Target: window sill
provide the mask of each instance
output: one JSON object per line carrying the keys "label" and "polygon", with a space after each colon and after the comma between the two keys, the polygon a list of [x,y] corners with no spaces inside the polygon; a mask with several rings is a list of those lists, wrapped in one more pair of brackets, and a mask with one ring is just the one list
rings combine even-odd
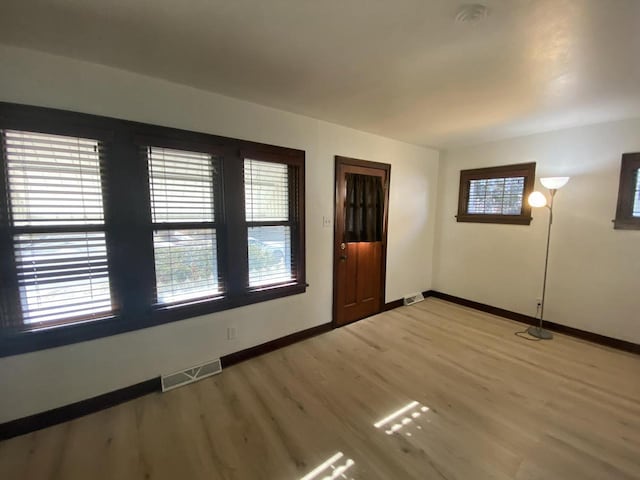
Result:
{"label": "window sill", "polygon": [[259,289],[247,291],[239,295],[217,297],[207,300],[180,305],[163,306],[156,309],[152,312],[152,317],[156,323],[162,323],[180,320],[208,314],[252,304],[306,292],[306,283],[294,283],[284,285],[269,287],[262,287]]}
{"label": "window sill", "polygon": [[511,215],[486,215],[482,214],[472,215],[457,215],[456,218],[457,222],[470,223],[482,223],[505,224],[530,225],[532,219],[531,217],[527,217]]}
{"label": "window sill", "polygon": [[232,297],[217,297],[184,305],[161,306],[148,313],[135,318],[123,316],[115,316],[72,324],[61,325],[54,328],[37,329],[7,332],[0,335],[0,358],[92,340],[132,331],[139,330],[164,324],[231,309],[306,292],[306,282],[297,283],[251,291]]}
{"label": "window sill", "polygon": [[640,218],[620,218],[613,221],[614,225],[614,229],[619,230],[640,230]]}

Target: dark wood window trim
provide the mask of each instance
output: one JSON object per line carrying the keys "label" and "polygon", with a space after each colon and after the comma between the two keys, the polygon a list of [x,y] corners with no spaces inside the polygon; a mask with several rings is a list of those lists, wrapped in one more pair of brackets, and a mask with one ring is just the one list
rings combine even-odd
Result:
{"label": "dark wood window trim", "polygon": [[[457,222],[488,223],[510,224],[529,225],[531,221],[531,208],[527,202],[527,197],[533,190],[535,179],[535,171],[536,163],[529,163],[465,170],[460,170],[460,177]],[[477,180],[501,178],[511,178],[513,177],[524,177],[524,187],[522,201],[522,208],[520,214],[516,215],[500,214],[488,214],[468,213],[468,208],[470,188],[470,181]]]}
{"label": "dark wood window trim", "polygon": [[[106,146],[103,177],[105,223],[114,315],[103,319],[38,330],[24,330],[15,319],[20,316],[16,285],[4,158],[0,151],[0,357],[85,341],[296,294],[306,292],[305,261],[304,184],[305,152],[300,150],[86,114],[0,102],[0,129],[12,129],[100,139]],[[214,153],[221,162],[222,179],[218,225],[220,231],[219,268],[229,286],[224,296],[175,305],[155,305],[155,279],[149,181],[147,162],[141,160],[141,144]],[[244,190],[243,166],[245,157],[249,152],[256,158],[290,165],[290,200],[294,206],[295,236],[292,240],[292,249],[295,256],[295,282],[252,290],[246,286],[246,229],[243,194]]]}
{"label": "dark wood window trim", "polygon": [[640,217],[633,215],[634,198],[637,179],[640,167],[640,152],[635,153],[626,153],[622,155],[621,167],[616,215],[614,222],[614,229],[640,229]]}
{"label": "dark wood window trim", "polygon": [[[276,155],[271,151],[247,145],[240,151],[242,163],[247,159],[288,165],[288,184],[289,196],[295,200],[289,202],[288,220],[283,222],[245,222],[241,240],[247,242],[247,228],[251,226],[287,225],[290,229],[291,243],[291,255],[293,268],[292,275],[296,280],[281,286],[282,288],[293,285],[300,278],[305,278],[304,248],[301,247],[305,244],[305,226],[303,213],[305,208],[304,181],[304,160],[298,156]],[[278,285],[262,287],[246,287],[253,293],[265,293],[274,288],[279,288]],[[243,251],[247,251],[246,246]],[[248,262],[243,262],[244,266]],[[244,207],[244,198],[242,203]]]}

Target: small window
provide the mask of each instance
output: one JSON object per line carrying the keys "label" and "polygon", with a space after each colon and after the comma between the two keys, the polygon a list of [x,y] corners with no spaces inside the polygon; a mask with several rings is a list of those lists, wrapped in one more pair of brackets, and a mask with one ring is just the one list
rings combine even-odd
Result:
{"label": "small window", "polygon": [[23,131],[4,130],[2,136],[6,166],[10,215],[9,226],[14,255],[20,306],[20,328],[30,330],[57,325],[84,321],[109,316],[112,310],[103,209],[101,162],[101,144],[97,140]]}
{"label": "small window", "polygon": [[181,303],[216,296],[223,292],[218,273],[216,209],[215,193],[217,189],[218,167],[216,160],[211,154],[154,147],[147,148],[150,188],[156,284],[156,300],[158,304]]}
{"label": "small window", "polygon": [[466,222],[517,224],[529,225],[531,220],[531,210],[526,201],[527,196],[532,192],[535,176],[535,163],[513,165],[460,171],[460,183],[457,222]]}
{"label": "small window", "polygon": [[614,223],[614,229],[640,229],[640,153],[628,153],[622,155],[622,160],[616,216]]}
{"label": "small window", "polygon": [[370,175],[346,173],[345,177],[346,191],[344,220],[345,226],[344,238],[345,242],[382,242],[384,227],[384,191],[382,183],[382,177]]}
{"label": "small window", "polygon": [[247,224],[249,287],[262,287],[295,282],[295,268],[292,261],[292,230],[296,228],[297,224],[294,206],[290,201],[293,196],[290,190],[290,178],[289,171],[295,167],[282,163],[269,162],[250,159],[244,159],[245,214]]}

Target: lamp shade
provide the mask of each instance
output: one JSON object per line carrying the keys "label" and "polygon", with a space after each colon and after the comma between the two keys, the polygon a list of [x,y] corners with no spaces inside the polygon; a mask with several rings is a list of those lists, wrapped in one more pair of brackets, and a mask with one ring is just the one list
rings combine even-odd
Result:
{"label": "lamp shade", "polygon": [[530,206],[535,207],[543,207],[547,204],[547,200],[545,196],[545,195],[538,191],[533,191],[528,197],[528,202]]}
{"label": "lamp shade", "polygon": [[550,189],[558,189],[564,186],[568,181],[570,177],[546,177],[544,178],[540,178],[540,181],[545,188]]}

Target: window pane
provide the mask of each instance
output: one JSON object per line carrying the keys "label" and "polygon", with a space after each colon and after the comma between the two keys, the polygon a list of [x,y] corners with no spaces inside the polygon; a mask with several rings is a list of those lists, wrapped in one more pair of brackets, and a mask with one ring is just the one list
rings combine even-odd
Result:
{"label": "window pane", "polygon": [[4,132],[11,209],[14,225],[21,226],[76,224],[103,224],[103,214],[99,144],[97,140],[9,130]]}
{"label": "window pane", "polygon": [[206,153],[190,152],[149,146],[148,152],[152,215],[153,222],[214,222],[214,177],[216,173],[212,156]]}
{"label": "window pane", "polygon": [[254,287],[286,282],[294,280],[292,273],[290,226],[271,226],[267,227],[248,227],[249,286]]}
{"label": "window pane", "polygon": [[105,236],[103,232],[79,232],[75,233],[53,233],[21,234],[14,237],[19,290],[25,324],[42,324],[80,318],[95,318],[109,313],[112,309],[107,262]]}
{"label": "window pane", "polygon": [[289,217],[288,165],[283,164],[245,159],[244,164],[246,221],[287,221]]}
{"label": "window pane", "polygon": [[159,303],[169,303],[213,296],[222,293],[218,275],[216,233],[215,229],[200,229],[198,230],[166,230],[154,232],[154,243],[156,278],[157,299]]}
{"label": "window pane", "polygon": [[640,169],[637,169],[635,173],[636,175],[635,191],[634,196],[634,201],[632,215],[634,217],[640,217]]}
{"label": "window pane", "polygon": [[494,178],[488,179],[470,180],[469,189],[469,196],[467,208],[467,213],[474,214],[521,215],[525,177],[508,177],[506,178]]}

